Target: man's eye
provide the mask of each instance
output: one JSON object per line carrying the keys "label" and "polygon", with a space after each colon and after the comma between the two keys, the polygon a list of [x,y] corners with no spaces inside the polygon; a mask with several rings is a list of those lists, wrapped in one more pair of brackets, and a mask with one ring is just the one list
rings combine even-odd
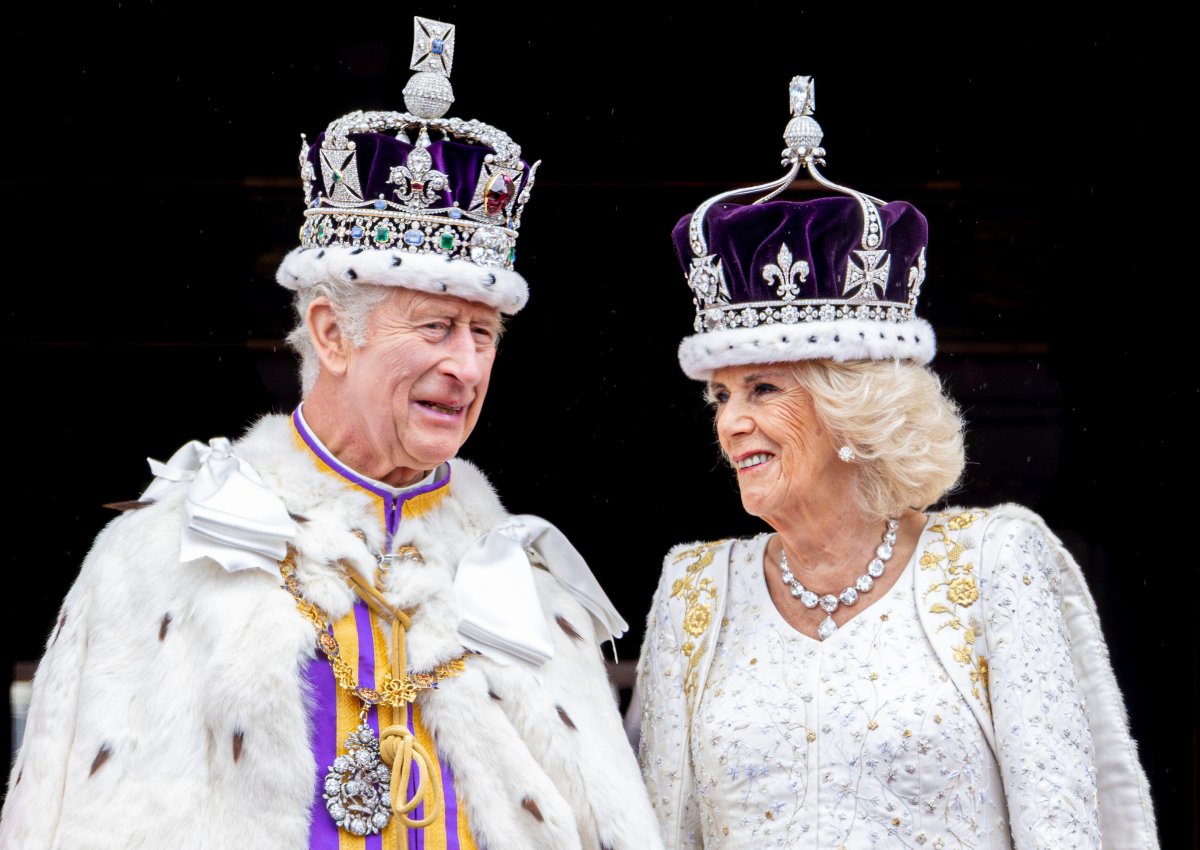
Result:
{"label": "man's eye", "polygon": [[498,335],[492,328],[486,327],[476,327],[471,330],[476,338],[482,342],[494,343]]}
{"label": "man's eye", "polygon": [[441,321],[436,321],[434,322],[425,323],[424,327],[438,333],[444,334],[448,332],[451,326],[447,322]]}

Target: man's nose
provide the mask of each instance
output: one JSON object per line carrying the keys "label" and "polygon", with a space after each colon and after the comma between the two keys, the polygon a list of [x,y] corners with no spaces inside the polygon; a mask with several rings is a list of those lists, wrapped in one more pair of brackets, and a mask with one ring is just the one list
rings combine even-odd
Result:
{"label": "man's nose", "polygon": [[474,386],[480,383],[488,367],[491,351],[481,351],[469,325],[456,325],[447,341],[448,353],[442,364],[445,373],[454,377],[465,386]]}

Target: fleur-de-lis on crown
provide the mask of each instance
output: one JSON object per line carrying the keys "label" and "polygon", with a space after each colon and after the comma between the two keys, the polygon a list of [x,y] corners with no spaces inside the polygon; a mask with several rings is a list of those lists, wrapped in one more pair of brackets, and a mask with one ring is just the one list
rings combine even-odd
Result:
{"label": "fleur-de-lis on crown", "polygon": [[781,244],[777,257],[777,263],[766,264],[762,272],[763,279],[769,283],[777,280],[777,294],[782,301],[793,301],[800,292],[800,288],[795,279],[799,278],[800,282],[805,282],[809,273],[809,264],[803,259],[793,262],[792,254],[786,244]]}
{"label": "fleur-de-lis on crown", "polygon": [[441,192],[447,189],[447,175],[432,168],[432,157],[424,147],[419,144],[408,155],[406,165],[391,168],[388,183],[398,185],[394,192],[400,202],[411,208],[424,208],[437,201]]}
{"label": "fleur-de-lis on crown", "polygon": [[726,283],[721,260],[712,254],[701,258],[693,258],[688,282],[693,291],[697,309],[706,309],[713,306],[727,304],[730,296]]}
{"label": "fleur-de-lis on crown", "polygon": [[908,278],[908,301],[909,305],[915,308],[920,291],[926,276],[926,265],[925,248],[922,247],[918,256],[916,264],[910,268]]}

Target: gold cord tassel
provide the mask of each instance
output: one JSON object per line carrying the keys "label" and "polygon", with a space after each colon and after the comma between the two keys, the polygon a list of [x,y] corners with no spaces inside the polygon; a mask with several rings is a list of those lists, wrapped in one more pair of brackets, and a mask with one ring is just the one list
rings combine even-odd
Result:
{"label": "gold cord tassel", "polygon": [[[378,705],[381,714],[385,708],[390,712],[392,724],[380,731],[380,757],[392,770],[390,786],[394,824],[392,850],[408,850],[408,828],[426,828],[439,817],[443,806],[443,791],[439,784],[433,781],[432,758],[411,733],[404,722],[403,709]],[[391,606],[377,589],[369,584],[349,565],[342,564],[346,577],[371,609],[391,622],[392,651],[390,655],[391,675],[394,680],[401,680],[406,674],[406,630],[411,627],[411,619],[407,613]],[[404,799],[414,763],[419,769],[419,783],[414,795],[408,799]],[[425,816],[418,821],[408,817],[422,801],[425,805]]]}

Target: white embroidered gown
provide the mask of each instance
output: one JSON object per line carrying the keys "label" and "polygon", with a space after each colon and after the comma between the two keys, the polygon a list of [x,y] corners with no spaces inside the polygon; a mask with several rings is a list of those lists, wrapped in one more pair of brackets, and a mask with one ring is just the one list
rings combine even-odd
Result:
{"label": "white embroidered gown", "polygon": [[969,707],[946,673],[919,623],[914,590],[915,563],[891,565],[904,573],[884,595],[863,594],[856,615],[825,642],[798,633],[784,620],[770,598],[763,576],[763,552],[769,534],[734,547],[726,615],[699,712],[692,752],[705,848],[798,848],[828,850],[872,848],[970,848],[977,850],[1012,850],[1000,769]]}

